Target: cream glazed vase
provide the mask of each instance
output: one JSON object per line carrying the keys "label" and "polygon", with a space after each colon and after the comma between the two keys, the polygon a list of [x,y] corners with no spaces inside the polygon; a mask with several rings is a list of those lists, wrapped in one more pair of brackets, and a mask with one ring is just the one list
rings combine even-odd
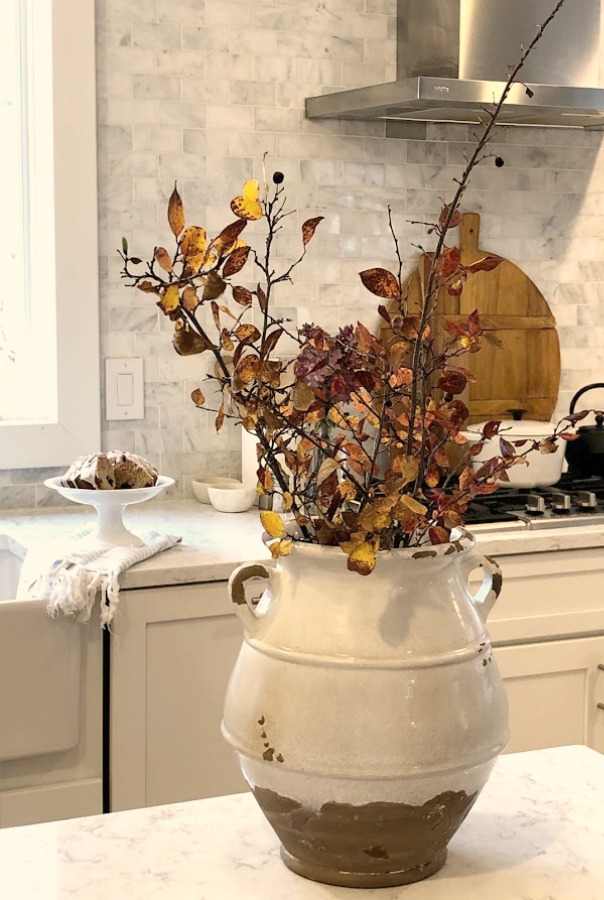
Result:
{"label": "cream glazed vase", "polygon": [[[503,683],[493,657],[485,620],[501,589],[501,572],[492,560],[475,554],[473,537],[461,530],[449,544],[380,553],[374,572],[368,578],[348,571],[342,550],[296,542],[292,554],[273,565],[247,564],[236,569],[229,582],[229,592],[245,629],[245,639],[228,686],[222,727],[225,738],[237,752],[243,772],[259,804],[281,841],[284,864],[299,874],[318,881],[353,887],[378,887],[416,882],[438,871],[446,860],[447,844],[471,808],[508,740],[507,705]],[[250,602],[245,583],[258,578],[268,579],[268,586],[257,604]],[[469,574],[481,567],[484,579],[473,595],[468,587]]]}

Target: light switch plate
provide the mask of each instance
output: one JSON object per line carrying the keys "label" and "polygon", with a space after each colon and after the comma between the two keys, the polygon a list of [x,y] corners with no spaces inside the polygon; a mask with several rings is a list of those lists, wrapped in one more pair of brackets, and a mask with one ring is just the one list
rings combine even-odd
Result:
{"label": "light switch plate", "polygon": [[127,420],[144,418],[144,391],[143,358],[109,358],[105,360],[106,378],[106,420]]}

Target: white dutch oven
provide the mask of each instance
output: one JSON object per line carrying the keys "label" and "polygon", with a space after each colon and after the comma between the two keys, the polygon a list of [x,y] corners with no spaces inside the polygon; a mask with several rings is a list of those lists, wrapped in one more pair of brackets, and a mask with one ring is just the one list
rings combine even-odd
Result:
{"label": "white dutch oven", "polygon": [[[507,470],[509,482],[500,482],[513,487],[527,488],[551,486],[557,483],[561,477],[565,451],[565,442],[560,440],[554,453],[542,453],[538,450],[531,450],[526,457],[527,462],[514,465]],[[505,420],[500,426],[500,434],[486,440],[480,453],[472,459],[472,466],[476,470],[493,457],[501,455],[500,444],[500,436],[511,442],[526,439],[540,441],[552,435],[555,426],[551,423],[526,419],[528,420]],[[486,422],[473,425],[463,432],[470,445],[475,444],[481,439],[482,430]],[[515,448],[518,454],[523,453],[529,445]]]}

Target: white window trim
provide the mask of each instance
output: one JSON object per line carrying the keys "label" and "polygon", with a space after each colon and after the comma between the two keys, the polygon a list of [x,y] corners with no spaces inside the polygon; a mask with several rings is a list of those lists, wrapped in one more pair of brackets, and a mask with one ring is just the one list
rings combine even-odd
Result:
{"label": "white window trim", "polygon": [[[0,469],[61,466],[70,463],[75,456],[100,450],[100,379],[96,133],[95,27],[94,0],[52,0],[55,223],[55,251],[57,397],[56,421],[18,424],[0,422]],[[48,372],[39,371],[40,380],[50,377]]]}

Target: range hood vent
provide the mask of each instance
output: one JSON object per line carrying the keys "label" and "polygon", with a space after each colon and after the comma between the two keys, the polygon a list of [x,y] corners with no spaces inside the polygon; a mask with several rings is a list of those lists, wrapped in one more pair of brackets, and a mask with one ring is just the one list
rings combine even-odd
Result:
{"label": "range hood vent", "polygon": [[[397,43],[397,81],[389,83],[313,97],[306,100],[306,115],[310,118],[342,118],[426,122],[478,123],[486,119],[486,108],[499,98],[504,87],[507,66],[518,58],[521,46],[532,39],[539,23],[545,21],[553,6],[553,0],[398,0]],[[593,86],[603,83],[600,68],[600,38],[602,27],[602,0],[582,0],[580,13],[571,1],[563,6],[528,59],[520,75],[524,83],[513,86],[498,121],[501,125],[603,128],[604,124],[604,88]]]}

